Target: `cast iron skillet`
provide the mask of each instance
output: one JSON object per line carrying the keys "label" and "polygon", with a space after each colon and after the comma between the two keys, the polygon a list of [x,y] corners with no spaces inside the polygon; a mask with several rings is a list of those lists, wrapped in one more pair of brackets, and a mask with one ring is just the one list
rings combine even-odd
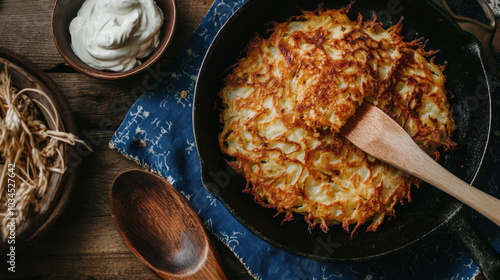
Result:
{"label": "cast iron skillet", "polygon": [[[201,164],[203,182],[207,190],[225,204],[229,211],[245,226],[256,235],[279,248],[304,257],[324,261],[366,261],[401,250],[444,228],[458,236],[483,272],[490,277],[500,280],[500,255],[477,232],[470,223],[470,210],[453,198],[433,187],[425,185],[413,191],[411,203],[396,207],[396,217],[385,221],[376,232],[365,232],[366,227],[359,229],[353,238],[339,226],[333,226],[326,235],[318,228],[309,233],[303,218],[298,215],[295,220],[281,224],[283,216],[275,217],[276,211],[257,205],[251,195],[242,193],[246,183],[245,179],[231,170],[219,148],[217,138],[220,130],[217,92],[223,87],[222,79],[226,69],[243,55],[242,51],[255,32],[264,33],[269,21],[282,21],[301,12],[299,7],[305,10],[315,10],[320,0],[250,0],[234,14],[214,39],[200,70],[195,91],[193,114],[194,133]],[[437,63],[448,62],[446,87],[456,96],[451,101],[458,127],[452,139],[457,142],[460,149],[442,156],[441,164],[465,181],[482,188],[480,182],[476,180],[488,148],[490,129],[492,124],[490,76],[485,68],[484,56],[478,42],[469,34],[461,30],[451,17],[432,3],[418,0],[381,1],[357,0],[348,14],[354,21],[359,12],[369,19],[375,11],[386,27],[395,24],[403,17],[403,35],[407,41],[423,37],[428,40],[426,48],[440,51],[436,58]],[[339,8],[348,5],[349,1],[328,1],[324,3],[330,8]]]}

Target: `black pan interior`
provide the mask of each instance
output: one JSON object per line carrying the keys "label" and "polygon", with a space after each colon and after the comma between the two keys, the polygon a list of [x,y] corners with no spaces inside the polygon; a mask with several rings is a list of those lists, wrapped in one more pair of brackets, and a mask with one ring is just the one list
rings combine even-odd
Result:
{"label": "black pan interior", "polygon": [[[226,163],[217,143],[217,137],[220,130],[217,93],[223,86],[222,79],[227,68],[243,55],[242,50],[256,31],[263,35],[269,21],[282,21],[294,15],[300,14],[300,9],[315,10],[321,1],[301,0],[249,0],[228,22],[221,30],[212,44],[205,58],[197,81],[193,113],[194,134],[202,167],[202,179],[206,188],[223,202],[229,210],[240,222],[257,235],[272,244],[293,253],[318,260],[333,261],[363,261],[401,249],[433,232],[461,209],[462,204],[438,190],[425,184],[413,192],[411,203],[396,207],[396,217],[385,221],[376,232],[365,232],[366,227],[359,229],[353,238],[339,226],[333,226],[328,233],[324,233],[318,228],[309,233],[305,221],[298,215],[294,221],[281,223],[283,216],[275,217],[276,211],[255,204],[251,195],[241,193],[247,183],[244,178],[234,173]],[[449,17],[441,12],[431,3],[424,1],[381,1],[359,0],[352,5],[349,16],[355,20],[360,12],[368,19],[375,12],[386,27],[395,24],[403,17],[403,35],[407,41],[423,37],[427,40],[426,49],[441,50],[435,59],[439,63],[448,63],[446,88],[456,97],[451,100],[458,126],[452,139],[459,144],[457,150],[442,157],[441,164],[464,181],[473,182],[481,165],[489,136],[491,117],[490,94],[487,75],[483,64],[480,46],[474,38],[461,30]],[[324,1],[328,8],[339,8],[348,5],[350,1]]]}

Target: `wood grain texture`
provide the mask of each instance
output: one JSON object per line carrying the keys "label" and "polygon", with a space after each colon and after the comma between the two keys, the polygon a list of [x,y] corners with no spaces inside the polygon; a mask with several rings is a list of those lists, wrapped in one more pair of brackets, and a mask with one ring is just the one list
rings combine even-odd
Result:
{"label": "wood grain texture", "polygon": [[136,256],[150,269],[162,279],[181,279],[186,280],[209,279],[226,279],[221,267],[219,257],[206,233],[203,223],[181,193],[165,180],[149,172],[141,170],[131,170],[120,174],[115,178],[111,191],[110,210],[116,227],[127,245]]}
{"label": "wood grain texture", "polygon": [[355,115],[349,119],[341,131],[342,135],[362,150],[382,161],[397,168],[415,176],[429,183],[463,202],[500,226],[500,200],[466,183],[454,175],[436,162],[423,151],[413,140],[400,125],[378,108],[365,102],[357,110]]}
{"label": "wood grain texture", "polygon": [[[50,35],[50,19],[54,0],[1,0],[0,5],[0,45],[28,58],[50,75],[60,88],[66,98],[80,131],[80,137],[86,140],[93,148],[93,154],[81,148],[73,163],[81,165],[75,188],[70,201],[63,215],[51,229],[34,245],[24,248],[19,245],[16,249],[16,273],[9,272],[4,264],[0,270],[0,279],[154,279],[159,279],[135,257],[125,244],[113,224],[109,208],[109,192],[113,178],[122,171],[139,167],[108,147],[109,140],[131,106],[141,93],[140,87],[147,73],[122,81],[103,81],[91,78],[77,72],[67,65],[57,51]],[[178,23],[173,42],[157,66],[161,69],[166,68],[190,37],[213,2],[213,0],[177,0],[178,16]],[[229,250],[213,236],[211,238],[220,255],[224,271],[229,279],[252,279],[244,268]],[[0,261],[5,264],[6,256],[1,254]]]}

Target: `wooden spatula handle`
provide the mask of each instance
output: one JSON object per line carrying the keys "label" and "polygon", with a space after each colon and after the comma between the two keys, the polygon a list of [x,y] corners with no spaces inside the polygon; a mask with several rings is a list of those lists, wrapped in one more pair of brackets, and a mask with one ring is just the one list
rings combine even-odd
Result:
{"label": "wooden spatula handle", "polygon": [[363,105],[357,110],[353,120],[349,120],[345,127],[341,131],[346,138],[361,149],[375,157],[391,165],[407,172],[435,186],[463,202],[500,226],[500,200],[473,187],[463,181],[445,169],[428,156],[399,125],[379,109],[372,105]]}
{"label": "wooden spatula handle", "polygon": [[[408,160],[415,160],[415,165],[413,166],[411,171],[403,167],[401,169],[435,186],[456,198],[477,211],[500,226],[500,200],[468,184],[457,177],[437,163],[428,156],[412,141],[411,143],[416,146],[414,154],[410,155],[413,158]],[[418,155],[416,149],[418,149],[419,153]]]}

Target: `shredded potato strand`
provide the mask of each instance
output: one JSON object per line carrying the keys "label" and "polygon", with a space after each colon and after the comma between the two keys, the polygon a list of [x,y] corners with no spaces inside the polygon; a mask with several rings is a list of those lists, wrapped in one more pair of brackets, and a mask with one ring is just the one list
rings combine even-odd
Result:
{"label": "shredded potato strand", "polygon": [[394,205],[410,199],[411,186],[420,184],[419,180],[364,153],[338,132],[363,102],[369,102],[378,107],[400,124],[422,149],[435,159],[439,159],[439,148],[452,149],[456,145],[450,138],[455,126],[445,87],[444,69],[433,63],[434,51],[424,51],[424,40],[405,42],[401,34],[402,21],[385,30],[376,17],[365,21],[360,14],[357,21],[352,21],[347,14],[349,7],[339,10],[329,10],[322,5],[315,11],[306,11],[281,23],[275,23],[264,36],[256,35],[245,48],[245,55],[231,67],[224,79],[225,85],[218,94],[221,99],[220,122],[224,125],[218,139],[221,151],[230,157],[228,161],[232,168],[245,176],[247,183],[245,191],[255,197],[255,202],[284,214],[284,221],[292,220],[294,213],[303,214],[311,230],[318,225],[326,233],[331,225],[339,224],[352,235],[361,225],[366,224],[369,231],[375,231],[385,218],[395,215]]}

